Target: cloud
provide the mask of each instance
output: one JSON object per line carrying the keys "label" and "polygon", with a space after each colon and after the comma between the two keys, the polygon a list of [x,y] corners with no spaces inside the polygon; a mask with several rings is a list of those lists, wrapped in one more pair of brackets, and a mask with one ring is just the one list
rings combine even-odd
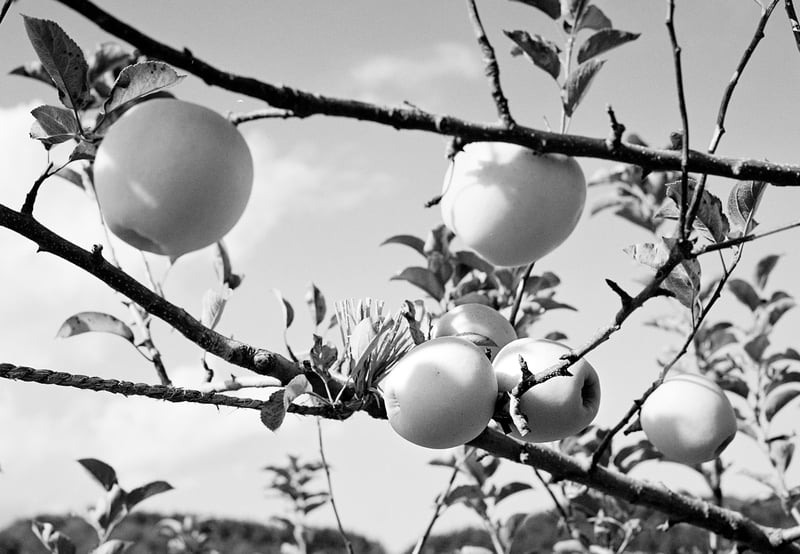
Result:
{"label": "cloud", "polygon": [[414,93],[415,98],[424,98],[427,104],[438,98],[437,90],[441,84],[447,80],[469,80],[479,78],[483,70],[479,56],[474,48],[463,44],[444,42],[436,45],[432,51],[419,52],[412,56],[390,55],[381,55],[368,59],[350,71],[353,86],[357,89],[356,95],[366,100],[374,100],[379,96]]}

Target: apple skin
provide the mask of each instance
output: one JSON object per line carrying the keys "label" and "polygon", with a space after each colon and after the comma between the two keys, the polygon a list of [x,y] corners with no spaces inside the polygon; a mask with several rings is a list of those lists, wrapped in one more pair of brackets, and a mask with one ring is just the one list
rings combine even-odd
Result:
{"label": "apple skin", "polygon": [[238,221],[248,202],[253,183],[253,164],[250,151],[243,137],[233,124],[216,112],[203,106],[180,100],[159,98],[140,103],[123,114],[109,129],[98,149],[94,165],[94,183],[98,202],[105,221],[111,231],[122,240],[141,250],[174,257],[211,245],[221,239]]}
{"label": "apple skin", "polygon": [[677,373],[668,376],[660,386],[645,400],[640,413],[641,426],[649,441],[668,459],[690,465],[715,459],[734,437],[737,431],[737,420],[732,405],[722,389],[714,382],[698,374]]}
{"label": "apple skin", "polygon": [[418,345],[396,363],[381,384],[389,422],[392,428],[405,439],[420,446],[437,449],[449,448],[461,445],[477,437],[486,427],[493,416],[497,393],[497,383],[491,364],[482,349],[467,340],[456,337],[439,337]]}
{"label": "apple skin", "polygon": [[472,335],[477,341],[483,336],[494,342],[496,346],[486,346],[493,358],[500,349],[510,342],[517,339],[517,333],[509,321],[496,310],[483,304],[473,303],[467,303],[455,307],[444,314],[437,320],[432,329],[432,337],[451,336],[460,336],[472,340],[468,335]]}
{"label": "apple skin", "polygon": [[494,142],[477,142],[467,144],[461,152],[457,153],[445,176],[440,206],[444,223],[469,247],[497,266],[520,266],[538,260],[563,243],[575,228],[582,214],[586,197],[586,183],[583,171],[574,158],[558,154],[538,154],[531,150],[514,144]]}
{"label": "apple skin", "polygon": [[[594,368],[584,358],[571,365],[569,369],[572,376],[558,376],[536,385],[524,393],[520,401],[520,409],[528,418],[530,432],[522,436],[515,430],[511,435],[528,442],[546,442],[558,440],[576,434],[592,422],[599,409],[601,394],[599,378]],[[570,348],[560,343],[546,339],[520,338],[510,343],[499,351],[493,362],[500,392],[509,392],[523,379],[518,357],[523,356],[530,371],[535,374],[556,364],[561,356],[570,352]]]}

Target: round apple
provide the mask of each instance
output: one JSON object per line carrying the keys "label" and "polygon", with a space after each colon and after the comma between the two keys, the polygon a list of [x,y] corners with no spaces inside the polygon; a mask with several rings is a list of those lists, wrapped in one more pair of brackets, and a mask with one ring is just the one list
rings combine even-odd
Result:
{"label": "round apple", "polygon": [[[601,393],[599,379],[595,369],[584,359],[580,359],[568,368],[572,376],[557,376],[534,386],[523,394],[520,400],[520,410],[526,416],[531,431],[523,436],[515,431],[514,435],[528,442],[545,442],[558,440],[577,433],[589,425],[595,417],[599,409]],[[509,392],[521,382],[520,356],[525,361],[529,370],[534,374],[547,369],[557,363],[561,356],[570,352],[570,348],[560,343],[544,339],[522,338],[510,343],[498,352],[493,363],[500,392]]]}
{"label": "round apple", "polygon": [[469,247],[494,264],[500,266],[515,266],[528,264],[541,258],[563,243],[575,228],[583,211],[586,197],[586,183],[582,169],[574,158],[558,154],[539,154],[529,149],[512,144],[495,142],[476,142],[468,144],[455,156],[445,177],[440,205],[444,223]]}
{"label": "round apple", "polygon": [[645,401],[641,409],[640,418],[642,428],[649,441],[669,459],[691,465],[711,460],[717,457],[731,441],[737,432],[737,419],[731,403],[721,388],[714,382],[698,374],[677,373],[667,377],[659,387],[655,389]]}
{"label": "round apple", "polygon": [[243,137],[233,124],[216,112],[203,106],[175,99],[153,99],[136,105],[114,122],[99,146],[94,164],[94,184],[98,202],[106,224],[115,235],[138,249],[174,257],[211,245],[221,239],[238,221],[249,199],[253,180],[253,164],[250,151]]}
{"label": "round apple", "polygon": [[451,336],[459,336],[489,349],[492,357],[504,346],[517,338],[516,331],[506,318],[501,315],[497,310],[483,304],[473,303],[467,303],[455,307],[441,316],[433,326],[432,337]]}
{"label": "round apple", "polygon": [[410,442],[424,447],[442,449],[461,445],[477,437],[487,426],[493,415],[497,392],[497,382],[490,362],[481,348],[464,339],[456,337],[439,337],[418,345],[396,363],[381,384],[389,423],[396,432]]}

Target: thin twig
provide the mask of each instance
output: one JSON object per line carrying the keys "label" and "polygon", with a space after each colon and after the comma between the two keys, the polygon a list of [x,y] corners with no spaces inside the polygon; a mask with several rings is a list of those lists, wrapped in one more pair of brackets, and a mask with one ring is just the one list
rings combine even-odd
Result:
{"label": "thin twig", "polygon": [[232,113],[227,116],[230,122],[237,126],[244,123],[266,119],[287,119],[297,117],[291,110],[266,109],[243,113]]}
{"label": "thin twig", "polygon": [[519,310],[520,310],[522,299],[524,295],[525,288],[532,272],[535,262],[532,262],[528,264],[520,278],[511,311],[508,318],[509,322],[513,328],[516,324]]}
{"label": "thin twig", "polygon": [[675,0],[668,0],[668,6],[666,23],[672,47],[675,77],[681,122],[682,141],[681,146],[681,188],[682,200],[680,208],[679,223],[680,238],[683,242],[687,239],[689,232],[687,228],[687,213],[689,206],[688,190],[689,158],[689,129],[687,109],[684,88],[681,58],[681,48],[678,43],[674,23]]}
{"label": "thin twig", "polygon": [[[441,514],[448,496],[460,471],[459,465],[460,461],[456,458],[446,488],[437,498],[433,513],[430,518],[422,535],[418,540],[411,554],[420,554],[431,533],[434,526]],[[469,455],[470,447],[466,447],[465,451],[467,456]]]}
{"label": "thin twig", "polygon": [[485,64],[485,74],[489,81],[490,85],[491,95],[495,103],[498,115],[503,125],[508,128],[513,128],[516,124],[510,113],[507,99],[503,92],[500,81],[500,73],[499,66],[497,62],[494,49],[489,41],[479,15],[475,0],[467,0],[467,4],[470,17],[475,35],[482,52]]}
{"label": "thin twig", "polygon": [[547,492],[564,523],[565,528],[569,536],[573,536],[573,529],[570,516],[569,515],[559,499],[552,490],[537,467],[533,467],[534,473]]}
{"label": "thin twig", "polygon": [[21,208],[20,213],[27,215],[32,215],[35,202],[37,198],[40,188],[46,179],[55,174],[51,170],[55,164],[51,161],[41,175],[37,178],[29,191]]}
{"label": "thin twig", "polygon": [[[62,4],[78,12],[109,33],[131,44],[144,54],[161,60],[195,75],[207,83],[229,91],[265,101],[273,107],[292,111],[298,118],[316,114],[375,122],[397,129],[417,130],[452,136],[460,136],[466,141],[503,141],[521,145],[542,153],[555,152],[577,156],[617,161],[645,167],[654,170],[675,170],[681,168],[681,154],[677,152],[624,143],[616,150],[609,151],[605,139],[549,132],[517,125],[512,130],[502,125],[481,124],[445,115],[434,114],[415,108],[385,107],[367,102],[338,98],[309,92],[286,86],[279,86],[223,71],[194,56],[188,49],[177,50],[153,39],[121,21],[88,0],[56,0]],[[733,159],[690,151],[688,171],[739,179],[761,180],[775,185],[800,186],[800,166],[780,164],[753,159]]]}
{"label": "thin twig", "polygon": [[5,0],[1,9],[0,10],[0,22],[1,24],[14,1],[15,0]]}
{"label": "thin twig", "polygon": [[759,239],[800,227],[800,220],[797,220],[760,233],[751,233],[743,236],[722,241],[704,246],[691,253],[689,257],[698,257],[705,254],[741,245]]}
{"label": "thin twig", "polygon": [[793,0],[786,0],[784,2],[787,15],[790,22],[791,28],[795,41],[798,50],[800,50],[800,20],[798,20],[798,17],[794,7]]}
{"label": "thin twig", "polygon": [[343,527],[336,504],[333,491],[329,465],[326,458],[323,442],[323,436],[320,416],[316,418],[318,437],[318,447],[323,468],[325,472],[328,488],[328,493],[329,499],[337,524],[340,535],[344,542],[348,553],[353,554],[353,546],[348,536]]}

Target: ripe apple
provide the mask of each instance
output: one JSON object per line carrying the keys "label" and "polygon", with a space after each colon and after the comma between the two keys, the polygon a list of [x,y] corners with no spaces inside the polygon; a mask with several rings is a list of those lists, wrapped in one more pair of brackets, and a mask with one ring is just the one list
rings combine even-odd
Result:
{"label": "ripe apple", "polygon": [[[536,385],[524,393],[520,401],[521,412],[527,416],[530,432],[522,436],[517,432],[511,434],[528,442],[545,442],[558,440],[577,433],[589,425],[598,412],[601,394],[599,379],[595,370],[585,359],[581,359],[568,368],[572,376],[558,376]],[[530,371],[535,374],[556,364],[561,356],[570,352],[570,348],[560,343],[545,339],[521,338],[510,343],[499,351],[493,362],[500,392],[510,392],[522,379],[520,356],[524,359]]]}
{"label": "ripe apple", "polygon": [[432,332],[432,337],[451,336],[460,336],[475,343],[479,346],[488,339],[496,346],[486,345],[493,357],[504,346],[517,338],[517,334],[510,322],[496,310],[483,304],[473,303],[468,303],[457,306],[444,314],[435,322]]}
{"label": "ripe apple", "polygon": [[558,154],[539,154],[529,149],[514,144],[494,142],[477,142],[468,144],[455,157],[445,177],[440,205],[444,223],[468,246],[497,266],[513,266],[524,265],[539,259],[563,243],[573,231],[583,211],[586,195],[586,183],[582,169],[574,158]]}
{"label": "ripe apple", "polygon": [[180,100],[159,98],[140,103],[121,116],[109,129],[99,146],[94,164],[94,184],[99,205],[105,221],[111,231],[122,240],[139,249],[174,257],[211,245],[221,239],[238,221],[249,199],[253,178],[253,164],[250,151],[243,137],[233,124],[216,112],[203,106]]}
{"label": "ripe apple", "polygon": [[737,431],[737,420],[731,403],[721,388],[714,382],[698,374],[677,373],[668,376],[658,388],[645,400],[640,413],[641,426],[649,441],[669,459],[691,465],[711,460],[717,457],[734,437]]}
{"label": "ripe apple", "polygon": [[424,447],[442,449],[464,444],[479,435],[487,426],[493,415],[497,392],[497,383],[491,364],[482,349],[467,340],[456,337],[439,337],[416,346],[395,364],[381,384],[389,423],[396,432],[410,442]]}

